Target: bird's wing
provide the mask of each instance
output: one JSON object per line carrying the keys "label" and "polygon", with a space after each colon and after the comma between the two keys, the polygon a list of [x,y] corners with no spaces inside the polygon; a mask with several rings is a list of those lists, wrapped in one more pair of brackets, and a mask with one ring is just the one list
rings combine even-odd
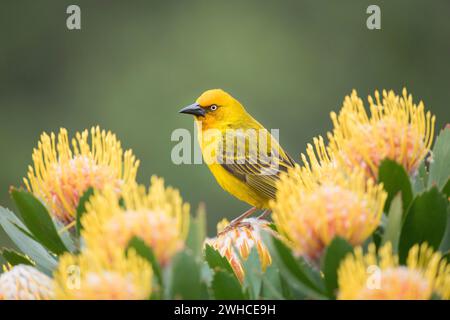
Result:
{"label": "bird's wing", "polygon": [[[279,145],[277,141],[266,131],[266,142],[261,141],[262,139],[255,141],[250,138],[248,134],[237,131],[233,132],[235,144],[234,147],[227,148],[226,139],[230,139],[230,135],[224,135],[222,145],[224,149],[219,152],[223,157],[219,162],[227,171],[240,180],[259,193],[270,199],[274,199],[276,191],[276,182],[279,178],[280,172],[286,172],[288,168],[293,167],[295,162],[292,159]],[[242,141],[240,145],[238,141]]]}

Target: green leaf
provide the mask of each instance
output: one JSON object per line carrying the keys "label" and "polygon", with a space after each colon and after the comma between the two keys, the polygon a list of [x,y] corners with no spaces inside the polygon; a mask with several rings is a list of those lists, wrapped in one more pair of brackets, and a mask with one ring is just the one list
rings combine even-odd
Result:
{"label": "green leaf", "polygon": [[211,269],[206,261],[203,260],[199,263],[201,263],[200,270],[201,281],[202,281],[208,286],[210,286],[212,279],[214,271]]}
{"label": "green leaf", "polygon": [[401,165],[394,161],[389,159],[384,159],[379,167],[379,172],[378,181],[383,183],[384,188],[388,194],[388,196],[385,205],[385,212],[388,212],[389,208],[394,197],[400,192],[402,196],[402,202],[406,211],[412,199],[412,189],[409,177],[405,170]]}
{"label": "green leaf", "polygon": [[65,225],[57,220],[53,220],[56,230],[63,230],[59,232],[58,233],[58,234],[68,251],[75,253],[79,250],[78,249],[75,243],[76,241],[78,244],[78,239],[74,239],[72,231],[69,227],[69,229],[65,228]]}
{"label": "green leaf", "polygon": [[26,227],[21,224],[22,225],[20,225],[15,222],[11,222],[14,226],[24,234],[28,236],[31,239],[37,242],[39,241],[30,233]]}
{"label": "green leaf", "polygon": [[325,285],[319,273],[314,271],[312,267],[302,258],[295,258],[291,250],[279,239],[270,235],[264,231],[262,234],[264,242],[267,245],[272,256],[273,263],[278,267],[290,286],[292,291],[300,292],[310,298],[323,299],[327,297]]}
{"label": "green leaf", "polygon": [[39,269],[50,276],[57,263],[56,259],[39,243],[32,239],[29,235],[30,234],[26,227],[19,218],[6,208],[0,207],[0,223],[3,229],[9,237],[20,250],[34,261]]}
{"label": "green leaf", "polygon": [[450,263],[450,251],[445,252],[442,256],[442,260],[445,260],[449,265]]}
{"label": "green leaf", "polygon": [[234,274],[234,272],[227,258],[223,256],[216,250],[212,247],[206,243],[205,248],[205,259],[207,262],[210,268],[214,270],[214,271],[220,269],[228,272],[232,274]]}
{"label": "green leaf", "polygon": [[203,244],[206,237],[206,227],[207,229],[206,220],[206,213],[204,204],[200,204],[197,210],[196,218],[191,219],[188,236],[186,242],[186,246],[192,250],[197,257],[201,257],[203,250]]}
{"label": "green leaf", "polygon": [[289,288],[282,277],[279,269],[272,265],[268,266],[262,278],[262,282],[261,295],[262,299],[274,299],[278,300],[289,299],[293,299]]}
{"label": "green leaf", "polygon": [[247,298],[242,291],[242,288],[238,280],[229,273],[221,270],[217,270],[214,274],[212,282],[212,288],[214,295],[215,299],[222,300],[243,300]]}
{"label": "green leaf", "polygon": [[364,246],[366,247],[371,243],[373,242],[374,243],[377,250],[381,246],[382,240],[382,236],[384,232],[383,230],[385,230],[380,226],[372,233],[372,237],[370,237],[364,242]]}
{"label": "green leaf", "polygon": [[40,201],[35,198],[31,193],[16,189],[12,189],[11,192],[12,197],[18,207],[24,222],[28,229],[38,241],[54,253],[60,255],[67,251],[67,249],[57,232],[54,224],[47,210]]}
{"label": "green leaf", "polygon": [[445,185],[442,191],[449,199],[450,197],[450,178]]}
{"label": "green leaf", "polygon": [[450,177],[450,128],[444,128],[440,133],[436,140],[432,153],[432,158],[433,160],[430,165],[428,184],[429,188],[435,185],[440,191],[445,185]]}
{"label": "green leaf", "polygon": [[34,266],[36,265],[27,257],[26,256],[11,249],[4,248],[1,250],[1,254],[6,261],[13,266],[21,264],[22,264]]}
{"label": "green leaf", "polygon": [[402,201],[401,194],[397,194],[391,203],[388,216],[388,219],[385,231],[383,235],[382,241],[382,245],[388,242],[391,242],[394,254],[398,253],[398,243],[401,231],[402,223],[402,214],[403,216]]}
{"label": "green leaf", "polygon": [[426,242],[435,249],[437,249],[442,240],[447,222],[447,209],[448,201],[445,196],[440,193],[435,186],[433,188],[416,197],[411,204],[404,221],[399,240],[399,254],[400,262],[404,264],[409,250],[414,244]]}
{"label": "green leaf", "polygon": [[84,192],[79,201],[76,212],[76,233],[77,237],[80,237],[80,235],[82,228],[81,219],[86,210],[85,206],[90,197],[93,195],[94,191],[95,190],[91,187]]}
{"label": "green leaf", "polygon": [[146,244],[140,237],[134,237],[128,242],[127,251],[132,247],[136,252],[136,253],[146,259],[151,265],[154,273],[157,278],[162,289],[163,287],[163,281],[161,269],[160,265],[156,258],[152,249],[148,246]]}
{"label": "green leaf", "polygon": [[201,280],[201,263],[196,258],[191,250],[187,249],[174,256],[172,263],[171,276],[170,295],[168,296],[172,299],[192,299],[196,300],[201,299],[207,299],[208,297],[206,284]]}
{"label": "green leaf", "polygon": [[327,288],[328,292],[334,297],[335,296],[335,292],[338,287],[338,278],[337,273],[339,266],[341,262],[349,253],[353,252],[353,247],[345,240],[336,236],[332,241],[327,247],[323,257],[322,264],[322,271],[324,275]]}
{"label": "green leaf", "polygon": [[244,286],[249,289],[250,299],[256,300],[260,299],[260,296],[262,287],[263,273],[260,262],[259,255],[256,248],[252,248],[251,252],[247,259],[242,261],[242,263],[245,275],[244,278]]}
{"label": "green leaf", "polygon": [[445,231],[445,233],[441,242],[439,249],[441,252],[445,252],[450,250],[450,205],[448,205],[447,210],[447,223]]}
{"label": "green leaf", "polygon": [[414,194],[418,194],[421,193],[427,189],[428,177],[428,172],[425,164],[425,160],[422,160],[418,168],[418,171],[416,175],[411,178],[413,182],[412,185]]}

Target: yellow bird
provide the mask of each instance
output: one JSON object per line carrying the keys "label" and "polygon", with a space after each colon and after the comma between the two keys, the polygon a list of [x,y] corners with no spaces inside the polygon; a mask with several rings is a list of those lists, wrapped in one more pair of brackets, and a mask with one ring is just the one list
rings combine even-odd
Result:
{"label": "yellow bird", "polygon": [[275,198],[276,190],[276,182],[279,178],[279,174],[294,166],[294,160],[280,147],[278,143],[266,129],[246,111],[241,103],[226,92],[220,89],[213,89],[206,91],[192,104],[180,110],[181,113],[194,115],[198,131],[198,137],[203,157],[209,168],[219,184],[222,188],[237,198],[251,205],[251,208],[230,223],[230,228],[259,209],[265,209],[263,216],[269,214],[269,201]]}

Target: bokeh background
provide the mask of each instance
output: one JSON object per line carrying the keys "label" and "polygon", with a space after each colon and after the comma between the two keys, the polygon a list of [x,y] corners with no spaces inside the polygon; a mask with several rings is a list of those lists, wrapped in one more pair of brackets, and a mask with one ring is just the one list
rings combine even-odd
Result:
{"label": "bokeh background", "polygon": [[[194,101],[201,92],[210,88],[223,88],[242,101],[250,112],[268,128],[280,128],[280,140],[285,149],[296,159],[308,142],[331,128],[329,112],[340,108],[343,99],[354,87],[364,98],[375,89],[390,88],[400,92],[404,85],[437,116],[437,128],[442,127],[450,118],[450,1],[317,1],[200,0],[138,1],[1,1],[0,9],[0,205],[13,207],[8,195],[9,185],[20,185],[31,161],[31,153],[42,131],[55,131],[64,126],[72,133],[97,124],[116,133],[125,148],[131,148],[141,161],[138,180],[147,185],[152,174],[163,176],[169,184],[179,188],[184,198],[196,207],[201,200],[206,203],[210,235],[221,217],[235,217],[248,207],[221,190],[205,165],[174,165],[171,161],[171,132],[177,128],[186,128],[193,132],[193,118],[177,113],[180,108]],[[82,31],[69,31],[66,27],[66,9],[69,4],[77,4],[81,7]],[[370,3],[381,6],[382,29],[373,31],[366,28],[366,9]],[[7,241],[0,235],[2,245]]]}

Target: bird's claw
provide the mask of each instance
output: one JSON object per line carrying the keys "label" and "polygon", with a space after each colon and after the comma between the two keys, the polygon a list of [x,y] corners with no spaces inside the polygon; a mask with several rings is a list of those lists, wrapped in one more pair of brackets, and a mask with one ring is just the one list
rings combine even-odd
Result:
{"label": "bird's claw", "polygon": [[238,221],[231,221],[223,230],[218,233],[218,236],[220,236],[234,229],[241,227],[251,227],[251,225],[250,223],[245,221],[240,220]]}

